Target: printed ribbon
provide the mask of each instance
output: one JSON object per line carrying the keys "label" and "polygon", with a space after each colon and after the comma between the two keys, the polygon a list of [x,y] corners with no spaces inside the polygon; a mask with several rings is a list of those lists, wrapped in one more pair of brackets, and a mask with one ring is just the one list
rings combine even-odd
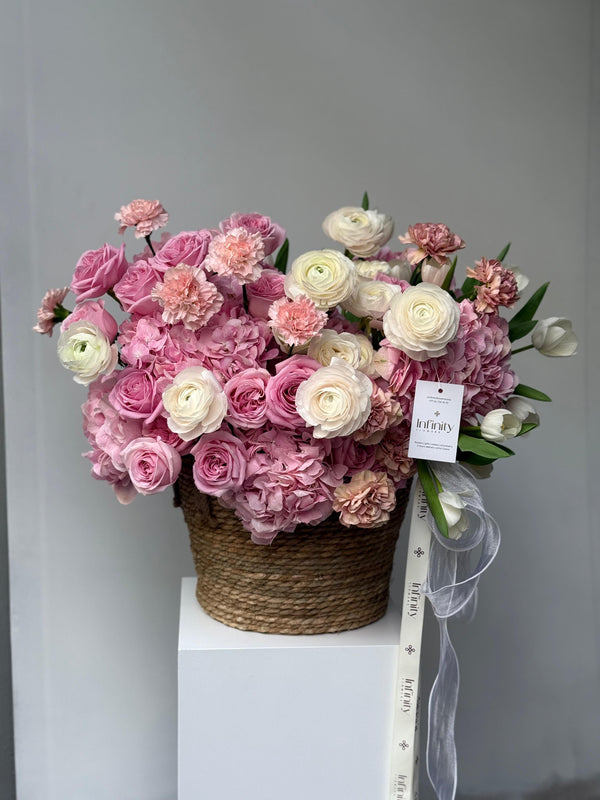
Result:
{"label": "printed ribbon", "polygon": [[[432,688],[429,701],[427,755],[427,771],[438,800],[454,800],[457,786],[457,764],[454,729],[459,687],[459,669],[457,656],[449,637],[447,626],[448,618],[470,621],[475,614],[477,602],[477,587],[480,575],[491,565],[499,549],[500,533],[497,523],[485,510],[480,492],[471,473],[457,464],[434,462],[431,465],[444,490],[460,493],[468,513],[469,527],[458,539],[451,539],[441,535],[429,510],[427,519],[432,535],[428,575],[420,590],[429,600],[439,623],[440,637],[440,659],[438,673]],[[470,564],[471,551],[481,546],[478,562],[473,569]]]}

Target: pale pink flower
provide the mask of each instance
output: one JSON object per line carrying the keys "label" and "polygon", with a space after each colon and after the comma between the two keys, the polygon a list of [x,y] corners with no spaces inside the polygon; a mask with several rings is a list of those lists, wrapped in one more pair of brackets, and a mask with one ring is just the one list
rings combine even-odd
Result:
{"label": "pale pink flower", "polygon": [[188,329],[195,330],[203,326],[220,310],[223,303],[223,297],[212,283],[208,281],[204,271],[200,268],[180,264],[165,271],[163,283],[157,283],[151,293],[152,299],[157,301],[163,308],[162,315],[165,322],[172,325],[180,322]]}
{"label": "pale pink flower", "polygon": [[68,287],[53,289],[48,290],[42,299],[40,307],[37,312],[37,324],[33,327],[33,331],[50,336],[52,336],[54,325],[61,321],[62,315],[56,318],[55,313],[57,306],[62,306],[62,303],[69,291]]}
{"label": "pale pink flower", "polygon": [[365,444],[378,444],[383,439],[387,429],[399,423],[403,417],[401,406],[390,391],[385,390],[373,383],[373,388],[371,396],[371,412],[365,424],[352,434],[357,441],[361,441]]}
{"label": "pale pink flower", "polygon": [[235,212],[227,219],[221,222],[220,226],[222,233],[227,233],[233,229],[238,228],[244,228],[251,233],[259,233],[263,242],[265,255],[269,255],[275,251],[284,241],[286,237],[285,230],[276,223],[272,222],[269,217],[256,213],[243,214]]}
{"label": "pale pink flower", "polygon": [[447,263],[449,254],[465,247],[465,242],[457,235],[451,232],[447,225],[440,223],[420,223],[410,226],[406,234],[397,238],[404,244],[414,245],[409,250],[407,258],[410,264],[415,264],[426,258],[434,259],[438,264],[443,265]]}
{"label": "pale pink flower", "polygon": [[294,301],[284,297],[274,302],[269,309],[270,326],[278,339],[289,345],[301,346],[307,343],[322,330],[328,319],[326,312],[319,310],[313,300],[304,295],[299,295]]}
{"label": "pale pink flower", "polygon": [[168,221],[168,214],[158,200],[152,201],[137,199],[125,206],[122,206],[119,212],[114,215],[115,220],[120,223],[119,232],[122,235],[128,227],[135,227],[135,238],[144,238],[150,235],[153,231],[165,226]]}
{"label": "pale pink flower", "polygon": [[477,296],[475,300],[475,310],[480,313],[494,313],[499,306],[510,307],[514,306],[518,298],[518,289],[516,277],[513,272],[503,267],[499,260],[483,258],[476,262],[476,268],[466,268],[466,275],[482,283],[477,288]]}
{"label": "pale pink flower", "polygon": [[259,278],[262,270],[260,263],[265,255],[264,243],[259,232],[253,233],[242,227],[230,229],[227,233],[217,235],[210,245],[204,266],[220,275],[232,275],[242,284],[253,282]]}
{"label": "pale pink flower", "polygon": [[395,486],[385,472],[373,472],[369,470],[365,470],[353,476],[350,481],[337,487],[334,492],[333,509],[340,513],[340,522],[347,527],[355,526],[363,528],[373,528],[381,526],[389,520],[391,511],[396,507]]}
{"label": "pale pink flower", "polygon": [[378,467],[384,469],[393,481],[397,489],[406,486],[407,480],[416,473],[416,464],[414,459],[408,457],[408,452],[410,433],[410,429],[407,423],[403,423],[388,430],[384,438],[377,446],[375,452],[375,461]]}

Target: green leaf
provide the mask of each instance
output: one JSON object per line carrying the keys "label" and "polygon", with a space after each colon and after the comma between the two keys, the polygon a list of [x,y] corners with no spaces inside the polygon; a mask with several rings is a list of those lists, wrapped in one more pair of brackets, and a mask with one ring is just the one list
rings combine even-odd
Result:
{"label": "green leaf", "polygon": [[521,436],[539,426],[538,425],[537,423],[523,423],[520,431],[517,435],[517,436]]}
{"label": "green leaf", "polygon": [[419,263],[412,272],[410,280],[410,285],[415,285],[421,282],[421,263]]}
{"label": "green leaf", "polygon": [[498,459],[492,458],[487,458],[477,455],[473,453],[461,453],[458,459],[461,462],[470,464],[476,466],[486,466],[493,463]]}
{"label": "green leaf", "polygon": [[510,341],[515,341],[522,338],[532,331],[537,325],[537,320],[528,320],[530,321],[519,322],[513,325],[509,325],[509,337]]}
{"label": "green leaf", "polygon": [[289,241],[287,237],[281,247],[277,255],[275,262],[275,268],[284,274],[286,273],[289,251]]}
{"label": "green leaf", "polygon": [[549,282],[546,282],[535,292],[527,303],[523,307],[509,322],[509,329],[513,329],[517,325],[523,322],[532,320],[544,296],[549,285]]}
{"label": "green leaf", "polygon": [[503,262],[510,249],[511,245],[510,241],[500,253],[497,257],[497,261]]}
{"label": "green leaf", "polygon": [[359,323],[361,322],[361,318],[354,315],[350,312],[344,309],[342,309],[342,314],[345,318],[351,322],[355,323]]}
{"label": "green leaf", "polygon": [[451,266],[444,280],[441,288],[448,291],[455,272],[457,261],[457,257],[455,257],[452,262]]}
{"label": "green leaf", "polygon": [[470,278],[466,278],[462,285],[461,290],[463,296],[468,299],[474,299],[476,292],[475,287],[481,283],[474,278]]}
{"label": "green leaf", "polygon": [[466,452],[474,453],[485,458],[495,459],[500,458],[504,458],[514,454],[510,449],[504,446],[471,436],[464,434],[459,434],[458,446],[461,451]]}
{"label": "green leaf", "polygon": [[546,402],[551,402],[551,398],[544,393],[534,388],[521,383],[520,382],[513,391],[514,394],[536,400]]}
{"label": "green leaf", "polygon": [[443,536],[448,537],[448,528],[447,521],[440,503],[436,486],[427,461],[416,459],[417,467],[419,478],[423,487],[429,507],[436,522],[438,529]]}
{"label": "green leaf", "polygon": [[369,199],[368,194],[365,190],[362,201],[362,207],[365,211],[369,209]]}

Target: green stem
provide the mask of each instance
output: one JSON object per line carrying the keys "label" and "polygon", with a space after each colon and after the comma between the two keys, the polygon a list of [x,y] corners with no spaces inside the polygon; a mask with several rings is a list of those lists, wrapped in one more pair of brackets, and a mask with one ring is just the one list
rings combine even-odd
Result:
{"label": "green stem", "polygon": [[72,312],[64,307],[62,304],[57,304],[54,308],[54,319],[57,321],[62,321],[68,317]]}
{"label": "green stem", "polygon": [[123,308],[121,303],[120,301],[117,297],[114,291],[114,289],[110,288],[112,289],[107,290],[107,295],[108,295],[117,302],[118,305],[122,308]]}
{"label": "green stem", "polygon": [[151,241],[150,235],[145,236],[145,240],[147,243],[153,255],[157,255],[156,254]]}
{"label": "green stem", "polygon": [[242,284],[243,296],[243,303],[245,311],[248,312],[249,310],[249,304],[247,291],[246,284]]}
{"label": "green stem", "polygon": [[514,349],[511,352],[512,356],[513,355],[520,352],[526,351],[532,349],[534,349],[534,344],[529,344],[531,345],[524,346],[520,348]]}

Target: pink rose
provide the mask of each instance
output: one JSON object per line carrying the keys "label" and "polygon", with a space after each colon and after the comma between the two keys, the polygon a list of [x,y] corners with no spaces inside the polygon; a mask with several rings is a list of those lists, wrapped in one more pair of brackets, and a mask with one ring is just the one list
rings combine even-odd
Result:
{"label": "pink rose", "polygon": [[148,261],[139,260],[129,267],[121,279],[114,287],[115,294],[125,311],[132,314],[149,315],[159,308],[158,303],[151,298],[151,292],[154,287],[161,279],[161,274]]}
{"label": "pink rose", "polygon": [[267,256],[274,252],[284,241],[286,237],[285,230],[276,223],[272,222],[270,218],[257,213],[241,214],[236,212],[220,224],[221,232],[226,233],[235,228],[241,227],[252,233],[259,233],[263,241],[265,255]]}
{"label": "pink rose", "polygon": [[193,446],[194,442],[182,440],[180,436],[169,429],[166,418],[159,415],[154,418],[150,418],[143,421],[142,428],[142,436],[156,439],[160,439],[164,442],[170,445],[179,452],[182,456],[189,453]]}
{"label": "pink rose", "polygon": [[275,301],[285,297],[284,284],[284,275],[277,270],[271,269],[264,269],[261,274],[260,278],[256,281],[247,285],[247,292],[249,304],[249,311],[255,317],[267,320],[270,305]]}
{"label": "pink rose", "polygon": [[109,401],[120,415],[134,419],[141,419],[150,422],[159,414],[162,408],[162,391],[169,379],[161,379],[157,381],[151,373],[146,370],[129,367],[122,370],[109,395]]}
{"label": "pink rose", "polygon": [[331,460],[334,465],[343,465],[346,469],[346,474],[351,476],[363,470],[368,470],[372,468],[375,462],[375,455],[376,449],[374,445],[365,445],[349,436],[347,437],[337,437],[331,440],[332,446]]}
{"label": "pink rose", "polygon": [[243,429],[250,429],[261,428],[267,420],[266,388],[271,376],[267,370],[258,368],[250,368],[241,371],[229,379],[224,387],[228,404],[227,421]]}
{"label": "pink rose", "polygon": [[142,437],[132,441],[123,452],[123,461],[132,482],[137,491],[142,494],[154,494],[162,491],[176,481],[181,469],[181,456],[172,446],[160,440],[149,437]]}
{"label": "pink rose", "polygon": [[286,429],[301,429],[306,427],[306,423],[298,413],[295,402],[296,393],[299,385],[310,377],[321,365],[315,360],[305,355],[293,355],[277,365],[276,370],[276,375],[271,378],[266,388],[267,410],[267,417],[274,425]]}
{"label": "pink rose", "polygon": [[89,301],[76,305],[73,311],[63,322],[61,326],[61,332],[66,330],[74,323],[81,320],[84,320],[97,326],[100,331],[112,342],[116,337],[118,329],[117,323],[113,316],[105,310],[103,299],[97,301]]}
{"label": "pink rose", "polygon": [[70,289],[75,294],[78,301],[99,297],[113,287],[122,277],[128,266],[124,253],[125,246],[124,244],[118,249],[106,243],[102,248],[94,251],[90,250],[83,253],[76,266]]}
{"label": "pink rose", "polygon": [[200,491],[210,495],[219,497],[231,491],[235,491],[241,487],[246,476],[247,460],[246,450],[239,439],[227,431],[219,431],[203,435],[191,452],[195,459],[193,469],[193,475],[196,486]]}
{"label": "pink rose", "polygon": [[211,231],[204,229],[197,231],[184,231],[170,238],[158,252],[154,261],[154,266],[161,271],[183,264],[193,267],[198,267],[203,263],[208,251],[209,245],[213,237]]}

